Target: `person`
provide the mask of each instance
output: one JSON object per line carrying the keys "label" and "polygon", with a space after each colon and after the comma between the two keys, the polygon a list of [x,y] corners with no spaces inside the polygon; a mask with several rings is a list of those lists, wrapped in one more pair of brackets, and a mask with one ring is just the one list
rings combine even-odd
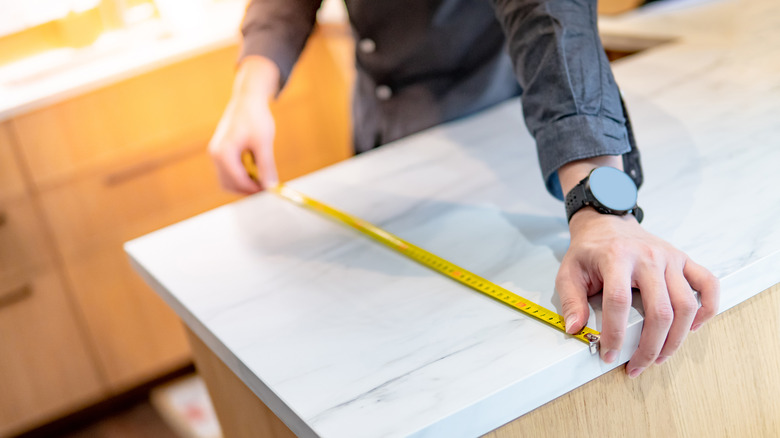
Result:
{"label": "person", "polygon": [[[356,41],[356,81],[353,105],[354,147],[358,153],[437,124],[470,114],[520,93],[525,122],[536,141],[539,161],[548,191],[561,200],[598,168],[611,167],[625,172],[637,186],[641,183],[641,166],[623,103],[597,32],[596,0],[345,0]],[[568,333],[577,333],[588,320],[587,297],[603,291],[601,358],[608,363],[615,361],[622,346],[634,288],[639,289],[646,314],[639,345],[626,367],[629,377],[636,377],[652,364],[665,362],[679,347],[690,330],[695,330],[717,313],[720,286],[716,277],[670,244],[644,230],[634,214],[605,214],[585,205],[569,217],[570,243],[555,280]],[[208,147],[224,188],[250,194],[277,183],[273,153],[274,122],[267,103],[282,89],[313,27],[321,0],[251,0],[241,27],[244,38],[233,95]],[[249,178],[240,160],[245,150],[253,151],[261,174],[258,182]],[[700,292],[701,306],[697,303],[693,290]]]}

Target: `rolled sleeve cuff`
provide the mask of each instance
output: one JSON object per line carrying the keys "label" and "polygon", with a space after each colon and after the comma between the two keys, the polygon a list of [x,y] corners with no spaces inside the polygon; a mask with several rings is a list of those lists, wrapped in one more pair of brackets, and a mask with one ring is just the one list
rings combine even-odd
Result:
{"label": "rolled sleeve cuff", "polygon": [[625,124],[609,118],[589,115],[575,115],[561,119],[542,128],[535,135],[539,161],[547,190],[554,196],[560,200],[564,199],[557,171],[561,166],[572,161],[604,155],[623,155],[631,150],[628,134]]}
{"label": "rolled sleeve cuff", "polygon": [[285,43],[278,33],[272,32],[267,32],[261,29],[249,31],[245,33],[238,61],[239,63],[245,58],[249,56],[261,56],[269,59],[276,64],[279,69],[280,77],[279,89],[281,90],[288,80],[294,65],[300,53],[300,49]]}

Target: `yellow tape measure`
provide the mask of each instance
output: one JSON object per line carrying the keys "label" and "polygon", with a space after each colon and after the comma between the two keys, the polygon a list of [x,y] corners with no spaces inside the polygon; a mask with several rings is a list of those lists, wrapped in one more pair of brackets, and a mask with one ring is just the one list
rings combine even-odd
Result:
{"label": "yellow tape measure", "polygon": [[[317,212],[331,219],[339,221],[413,260],[441,274],[522,312],[565,333],[564,319],[553,311],[532,302],[510,291],[388,232],[366,221],[333,208],[282,184],[280,184],[268,190],[300,206]],[[592,355],[599,351],[599,332],[585,326],[581,331],[572,336],[589,345]],[[257,170],[251,154],[244,154],[243,161],[250,176],[257,181]]]}

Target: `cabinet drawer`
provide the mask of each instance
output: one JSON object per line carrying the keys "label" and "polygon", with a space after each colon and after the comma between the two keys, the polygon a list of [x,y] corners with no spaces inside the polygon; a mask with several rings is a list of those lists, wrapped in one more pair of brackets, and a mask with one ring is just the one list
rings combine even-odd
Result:
{"label": "cabinet drawer", "polygon": [[19,165],[12,149],[11,136],[8,123],[0,123],[0,203],[15,198],[22,196],[25,192],[25,186]]}
{"label": "cabinet drawer", "polygon": [[231,93],[237,48],[229,47],[178,63],[15,118],[12,122],[25,160],[31,170],[31,178],[39,189],[44,189],[82,175],[103,171],[108,167],[141,161],[165,148],[188,142],[204,136],[208,138],[214,130]]}
{"label": "cabinet drawer", "polygon": [[53,234],[62,255],[67,277],[89,329],[89,334],[97,348],[100,361],[114,390],[121,390],[178,366],[189,360],[189,351],[178,318],[130,267],[122,248],[123,242],[228,202],[237,198],[220,190],[214,170],[203,143],[192,153],[114,173],[87,178],[41,194],[44,210],[52,225]]}
{"label": "cabinet drawer", "polygon": [[43,209],[53,232],[55,241],[60,251],[67,260],[110,247],[120,251],[124,242],[236,199],[238,197],[220,189],[215,170],[207,154],[205,140],[201,143],[160,160],[154,159],[116,171],[80,180],[45,192],[40,195]]}
{"label": "cabinet drawer", "polygon": [[64,291],[59,273],[53,268],[45,267],[30,276],[0,276],[0,393],[0,436],[7,436],[38,425],[94,402],[105,395],[103,385],[82,336],[83,330],[79,328]]}

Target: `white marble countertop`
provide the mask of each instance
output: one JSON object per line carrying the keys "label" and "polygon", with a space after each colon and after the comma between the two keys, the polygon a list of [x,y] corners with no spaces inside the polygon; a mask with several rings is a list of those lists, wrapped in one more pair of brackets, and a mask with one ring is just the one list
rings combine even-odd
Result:
{"label": "white marble countertop", "polygon": [[[352,231],[268,194],[258,194],[126,243],[126,250],[135,266],[186,323],[297,435],[304,437],[467,437],[481,435],[611,370],[589,351],[586,345],[415,264]],[[686,39],[683,33],[672,43],[619,62],[614,69],[629,106],[643,158],[646,181],[639,200],[646,213],[645,228],[666,239],[714,272],[722,280],[721,312],[780,281],[780,171],[780,26],[767,24],[780,16],[770,6],[774,0],[737,0],[698,7],[697,20],[704,20],[709,9],[729,7],[729,37]],[[561,309],[553,290],[555,273],[569,240],[562,205],[544,191],[531,137],[524,128],[518,101],[511,101],[476,116],[429,130],[290,182],[291,187],[363,218],[543,305]],[[641,308],[632,310],[625,345],[618,363],[625,363],[635,349],[641,328]],[[590,326],[600,329],[599,301],[593,299]]]}

